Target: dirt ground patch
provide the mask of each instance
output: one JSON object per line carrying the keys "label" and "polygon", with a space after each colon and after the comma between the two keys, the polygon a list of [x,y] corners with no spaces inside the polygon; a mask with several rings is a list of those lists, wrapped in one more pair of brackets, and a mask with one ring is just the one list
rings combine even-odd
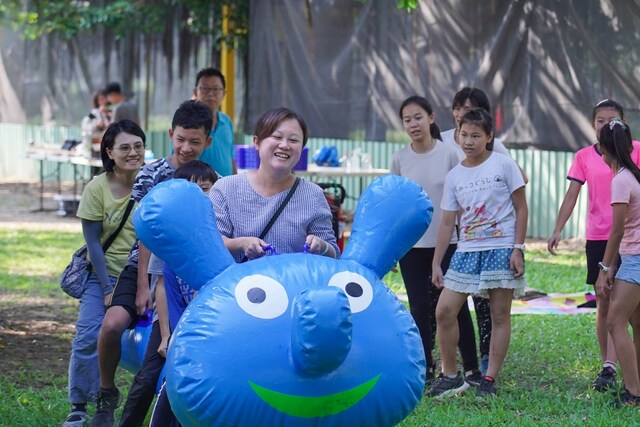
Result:
{"label": "dirt ground patch", "polygon": [[[0,366],[0,376],[8,377],[22,371],[29,371],[34,374],[28,378],[36,378],[36,383],[31,379],[28,385],[34,387],[49,385],[50,374],[65,372],[68,366],[71,340],[74,332],[74,324],[77,316],[76,311],[77,304],[71,301],[66,301],[62,298],[31,298],[0,294],[0,353],[7,355]],[[42,378],[42,382],[37,382],[37,378]],[[17,381],[22,376],[16,375]]]}
{"label": "dirt ground patch", "polygon": [[[16,294],[7,294],[0,292],[0,354],[4,355],[0,364],[0,376],[7,377],[21,371],[30,370],[33,374],[30,378],[43,378],[41,383],[30,381],[30,386],[50,385],[47,381],[53,373],[67,372],[71,341],[77,316],[77,302],[61,293],[47,298],[34,298]],[[38,183],[0,182],[0,228],[13,229],[81,231],[80,221],[73,217],[62,217],[57,214],[58,202],[52,198],[58,191],[57,185],[50,183],[45,186],[42,196],[42,210],[40,204],[40,188]],[[61,191],[68,192],[71,187],[63,186]]]}
{"label": "dirt ground patch", "polygon": [[56,183],[46,183],[42,191],[42,201],[39,182],[0,182],[0,227],[7,228],[21,228],[77,231],[81,230],[80,221],[74,217],[65,217],[58,214],[59,203],[53,198],[60,190],[64,194],[70,194],[72,190],[72,185],[62,184],[59,191]]}

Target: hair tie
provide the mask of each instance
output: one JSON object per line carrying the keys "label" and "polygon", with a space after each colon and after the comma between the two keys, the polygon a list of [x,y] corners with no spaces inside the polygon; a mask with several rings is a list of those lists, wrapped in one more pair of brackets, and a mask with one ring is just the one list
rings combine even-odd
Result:
{"label": "hair tie", "polygon": [[612,132],[613,130],[615,125],[620,125],[624,131],[625,128],[626,130],[626,126],[624,122],[618,118],[613,118],[609,123],[609,127]]}

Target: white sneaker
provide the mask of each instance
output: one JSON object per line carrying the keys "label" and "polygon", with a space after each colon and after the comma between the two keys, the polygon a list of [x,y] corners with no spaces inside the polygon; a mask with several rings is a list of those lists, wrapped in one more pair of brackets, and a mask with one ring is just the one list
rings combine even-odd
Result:
{"label": "white sneaker", "polygon": [[83,427],[89,422],[89,417],[87,413],[83,411],[72,411],[67,417],[65,421],[62,425],[62,427]]}

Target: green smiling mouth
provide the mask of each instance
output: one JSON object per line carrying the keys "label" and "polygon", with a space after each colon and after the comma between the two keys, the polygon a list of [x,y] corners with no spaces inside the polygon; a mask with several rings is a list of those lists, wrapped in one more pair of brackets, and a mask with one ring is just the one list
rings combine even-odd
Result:
{"label": "green smiling mouth", "polygon": [[339,413],[354,405],[364,398],[373,388],[381,376],[378,375],[367,382],[345,391],[325,396],[311,397],[299,396],[277,392],[267,389],[249,381],[251,388],[268,404],[275,409],[288,415],[304,418],[321,417]]}

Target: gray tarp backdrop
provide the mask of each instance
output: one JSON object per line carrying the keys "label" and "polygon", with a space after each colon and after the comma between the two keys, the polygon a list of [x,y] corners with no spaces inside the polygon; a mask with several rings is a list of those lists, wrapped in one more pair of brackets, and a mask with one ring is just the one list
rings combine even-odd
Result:
{"label": "gray tarp backdrop", "polygon": [[397,110],[403,99],[414,94],[425,95],[434,106],[441,129],[453,127],[450,105],[453,94],[463,86],[476,86],[486,91],[491,101],[498,132],[512,148],[536,147],[540,149],[573,151],[594,142],[594,135],[590,125],[590,114],[596,102],[609,96],[624,105],[634,135],[640,135],[640,60],[640,2],[628,0],[455,0],[443,1],[421,0],[418,9],[411,14],[395,9],[389,0],[368,0],[364,3],[348,0],[255,0],[251,3],[246,132],[250,132],[258,116],[270,106],[286,105],[302,113],[308,123],[312,137],[357,138],[369,140],[393,140],[401,126]]}

